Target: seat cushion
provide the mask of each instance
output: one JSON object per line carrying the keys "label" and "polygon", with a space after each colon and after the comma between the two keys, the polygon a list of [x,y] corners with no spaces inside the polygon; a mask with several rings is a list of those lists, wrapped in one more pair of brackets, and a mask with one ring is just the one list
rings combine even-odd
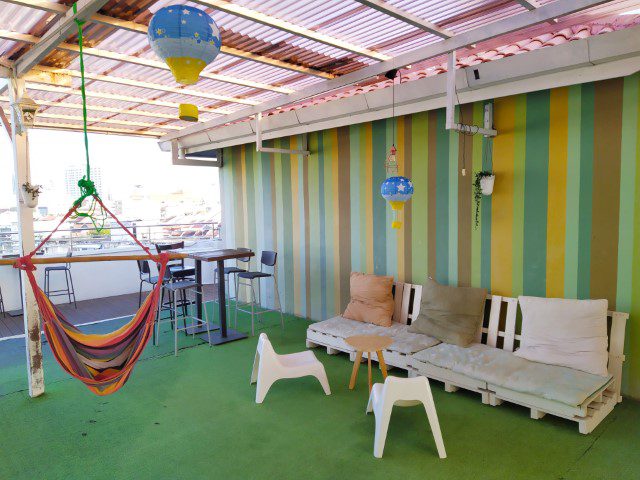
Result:
{"label": "seat cushion", "polygon": [[612,376],[600,376],[565,367],[544,364],[523,359],[510,352],[485,345],[475,343],[466,348],[442,343],[416,353],[411,357],[415,360],[449,370],[504,388],[563,403],[575,407],[581,405],[585,400],[608,382]]}
{"label": "seat cushion", "polygon": [[352,272],[350,278],[350,301],[345,310],[343,316],[356,321],[365,322],[387,327],[391,325],[394,308],[393,289],[393,277]]}
{"label": "seat cushion", "polygon": [[414,333],[410,332],[408,325],[394,323],[386,330],[392,330],[392,332],[386,333],[381,333],[392,337],[394,341],[388,348],[388,350],[408,355],[412,354],[431,347],[440,343],[440,340],[424,334]]}
{"label": "seat cushion", "polygon": [[522,328],[520,349],[514,354],[529,360],[581,370],[596,375],[606,375],[608,358],[607,315],[608,301],[604,299],[600,300],[583,300],[519,296],[518,300],[522,311]]}
{"label": "seat cushion", "polygon": [[312,323],[309,327],[312,331],[335,336],[341,338],[346,338],[350,336],[359,335],[375,334],[374,331],[374,325],[361,322],[345,318],[341,316],[337,316],[330,319],[319,322]]}
{"label": "seat cushion", "polygon": [[45,271],[61,271],[68,270],[68,267],[61,265],[62,266],[45,267]]}
{"label": "seat cushion", "polygon": [[[225,275],[235,273],[239,273],[246,272],[246,270],[233,266],[225,266],[224,269],[224,273]],[[217,273],[219,268],[215,268],[215,272]]]}
{"label": "seat cushion", "polygon": [[262,278],[269,277],[273,276],[271,274],[262,272],[248,272],[244,271],[237,274],[240,278],[249,279]]}
{"label": "seat cushion", "polygon": [[345,338],[356,335],[382,335],[392,337],[394,341],[387,349],[395,352],[406,354],[411,354],[440,343],[438,340],[426,335],[410,333],[407,325],[394,322],[390,327],[383,327],[371,324],[359,322],[338,316],[321,322],[312,323],[309,327],[311,330],[341,338]]}

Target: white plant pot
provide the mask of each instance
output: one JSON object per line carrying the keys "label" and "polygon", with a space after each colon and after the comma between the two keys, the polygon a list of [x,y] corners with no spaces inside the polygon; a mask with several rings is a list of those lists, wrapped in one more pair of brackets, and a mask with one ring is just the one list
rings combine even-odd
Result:
{"label": "white plant pot", "polygon": [[488,196],[492,194],[494,186],[495,179],[495,175],[490,175],[492,176],[485,176],[480,179],[480,181],[481,193],[486,196]]}
{"label": "white plant pot", "polygon": [[27,192],[25,187],[24,184],[21,188],[21,193],[24,204],[29,208],[36,208],[38,204],[39,194],[33,195],[32,194]]}

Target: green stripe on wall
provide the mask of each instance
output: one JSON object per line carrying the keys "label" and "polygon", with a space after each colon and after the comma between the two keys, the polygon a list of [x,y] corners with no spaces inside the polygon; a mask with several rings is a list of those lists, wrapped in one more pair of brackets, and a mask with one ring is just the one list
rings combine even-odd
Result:
{"label": "green stripe on wall", "polygon": [[387,154],[386,149],[386,123],[383,119],[372,123],[373,163],[373,224],[374,236],[373,243],[374,249],[373,253],[374,257],[374,273],[379,274],[387,274],[386,249],[387,211],[387,206],[385,201],[380,194],[380,186],[385,179],[386,175],[384,166]]}
{"label": "green stripe on wall", "polygon": [[568,104],[568,135],[567,176],[566,205],[567,216],[566,225],[564,292],[566,298],[578,298],[578,292],[579,235],[580,229],[580,217],[577,213],[580,209],[581,156],[581,144],[580,137],[582,129],[582,85],[569,86]]}
{"label": "green stripe on wall", "polygon": [[550,91],[546,91],[527,94],[526,159],[524,176],[525,182],[524,214],[522,218],[526,218],[524,225],[523,254],[523,291],[536,296],[546,296],[547,218],[549,153]]}
{"label": "green stripe on wall", "polygon": [[428,264],[428,237],[427,233],[428,217],[428,198],[427,187],[429,183],[428,176],[428,114],[424,112],[413,116],[412,127],[412,180],[414,184],[415,191],[411,201],[412,205],[412,225],[411,231],[412,253],[412,269],[411,282],[418,283],[424,283]]}

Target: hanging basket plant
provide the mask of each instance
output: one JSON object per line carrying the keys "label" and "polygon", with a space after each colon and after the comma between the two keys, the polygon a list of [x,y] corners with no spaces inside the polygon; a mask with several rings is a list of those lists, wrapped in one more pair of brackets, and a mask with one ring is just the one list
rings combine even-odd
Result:
{"label": "hanging basket plant", "polygon": [[475,174],[474,183],[475,218],[475,228],[477,228],[479,224],[479,213],[482,196],[488,196],[492,194],[495,180],[495,175],[489,171],[480,171]]}
{"label": "hanging basket plant", "polygon": [[21,193],[22,199],[25,204],[28,208],[33,208],[37,207],[39,195],[42,191],[42,185],[34,185],[29,182],[25,182],[21,187]]}

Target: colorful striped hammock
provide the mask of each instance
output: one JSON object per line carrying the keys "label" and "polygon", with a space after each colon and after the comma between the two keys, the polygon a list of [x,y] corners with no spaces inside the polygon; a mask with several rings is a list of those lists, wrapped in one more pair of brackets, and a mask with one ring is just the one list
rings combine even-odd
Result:
{"label": "colorful striped hammock", "polygon": [[[157,283],[131,321],[114,332],[106,334],[86,334],[67,321],[60,311],[56,308],[38,285],[34,273],[36,268],[31,259],[48,241],[51,237],[70,216],[77,213],[80,203],[76,202],[54,230],[29,254],[16,260],[14,267],[25,271],[34,293],[44,326],[44,331],[55,358],[62,368],[73,377],[81,381],[94,393],[101,396],[113,393],[125,384],[140,357],[152,334],[158,309],[158,304],[162,282]],[[98,195],[93,195],[94,201],[117,222],[120,227],[144,250],[149,258],[159,264],[159,278],[163,279],[169,255],[165,253],[155,255],[134,236],[104,205]]]}

